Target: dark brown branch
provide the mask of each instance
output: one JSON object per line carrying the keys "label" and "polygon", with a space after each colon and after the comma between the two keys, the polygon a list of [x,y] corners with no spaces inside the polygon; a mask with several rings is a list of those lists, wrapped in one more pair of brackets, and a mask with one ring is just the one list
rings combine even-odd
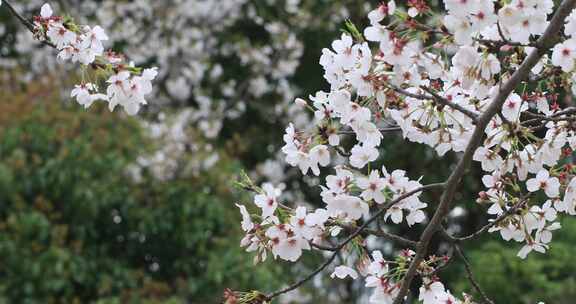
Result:
{"label": "dark brown branch", "polygon": [[462,113],[470,118],[475,121],[479,115],[465,108],[460,105],[454,103],[432,91],[432,90],[424,86],[420,86],[421,89],[429,93],[430,95],[412,93],[408,91],[388,83],[384,83],[384,86],[394,91],[399,94],[407,97],[414,98],[420,100],[431,100],[437,103],[451,108]]}
{"label": "dark brown branch", "polygon": [[[396,242],[402,245],[414,248],[416,247],[417,243],[416,241],[413,241],[392,233],[387,232],[381,229],[369,229],[367,228],[363,230],[363,234],[376,236]],[[340,224],[342,225],[337,225],[348,231],[355,231],[357,227],[348,225]]]}
{"label": "dark brown branch", "polygon": [[325,251],[337,251],[337,247],[328,246],[324,246],[322,245],[316,244],[310,241],[309,243],[310,245],[311,246],[317,249]]}
{"label": "dark brown branch", "polygon": [[576,114],[576,108],[574,107],[570,107],[555,113],[549,116],[547,116],[526,112],[524,113],[530,113],[529,116],[534,117],[534,118],[527,120],[523,121],[521,125],[531,125],[535,123],[540,123],[543,121],[557,121],[570,120],[575,118],[573,117],[560,117],[564,115],[569,115]]}
{"label": "dark brown branch", "polygon": [[[35,29],[35,27],[33,23],[24,17],[18,12],[16,10],[11,4],[8,0],[3,0],[2,3],[7,7],[11,14],[19,20],[34,36],[36,34]],[[56,48],[56,44],[55,46],[52,42],[45,40],[41,40],[40,42],[44,44],[53,48]]]}
{"label": "dark brown branch", "polygon": [[522,200],[507,210],[493,221],[487,224],[478,230],[466,236],[462,237],[454,237],[450,235],[446,232],[445,235],[450,241],[455,242],[461,242],[470,240],[478,238],[480,236],[491,228],[497,225],[509,216],[515,213],[519,209],[524,206],[527,200]]}
{"label": "dark brown branch", "polygon": [[479,284],[475,279],[469,262],[459,245],[456,244],[454,247],[456,253],[462,261],[464,265],[467,275],[467,277],[470,282],[474,288],[480,295],[483,299],[485,303],[491,304],[495,304],[494,303],[481,288]]}
{"label": "dark brown branch", "polygon": [[424,86],[420,86],[421,90],[422,89],[434,97],[434,100],[438,103],[442,105],[447,106],[453,109],[462,113],[467,116],[475,122],[478,118],[478,114],[474,112],[469,110],[458,104],[456,104],[441,96],[429,88]]}
{"label": "dark brown branch", "polygon": [[564,109],[561,111],[555,113],[550,117],[558,117],[558,116],[574,114],[576,113],[576,107],[569,107],[565,109]]}
{"label": "dark brown branch", "polygon": [[[403,130],[399,127],[388,127],[384,128],[380,128],[378,129],[381,133],[385,134],[386,133],[390,133],[402,131]],[[340,134],[354,134],[356,133],[352,130],[343,130],[338,132]]]}
{"label": "dark brown branch", "polygon": [[481,144],[484,136],[484,131],[489,122],[497,113],[501,111],[502,106],[509,95],[529,74],[531,69],[536,65],[542,56],[552,45],[566,18],[574,8],[576,4],[576,0],[564,0],[555,13],[550,23],[544,33],[538,40],[535,45],[536,47],[501,88],[494,99],[483,114],[478,118],[476,126],[470,140],[462,157],[454,170],[446,182],[446,187],[441,197],[439,206],[422,234],[418,244],[416,254],[406,273],[399,292],[393,303],[400,304],[404,301],[410,285],[417,271],[418,266],[424,258],[433,235],[441,228],[441,224],[448,213],[458,186],[467,169],[471,163],[473,154]]}
{"label": "dark brown branch", "polygon": [[365,222],[343,241],[339,245],[335,246],[333,254],[322,264],[309,274],[302,279],[283,289],[273,292],[265,297],[269,300],[272,300],[280,295],[296,289],[325,269],[328,266],[332,263],[339,253],[345,246],[359,235],[373,222],[387,211],[391,207],[406,198],[423,191],[435,188],[443,188],[445,184],[441,183],[426,185],[408,192],[401,195],[395,199],[387,203],[369,219]]}
{"label": "dark brown branch", "polygon": [[5,0],[3,2],[9,10],[13,16],[14,15],[30,32],[34,33],[34,24],[30,21],[24,17],[18,12],[16,10],[11,4],[9,1]]}
{"label": "dark brown branch", "polygon": [[525,44],[506,40],[506,41],[499,40],[479,39],[478,38],[474,40],[482,44],[488,44],[498,48],[507,45],[511,46],[526,47],[533,47],[533,45],[531,44]]}

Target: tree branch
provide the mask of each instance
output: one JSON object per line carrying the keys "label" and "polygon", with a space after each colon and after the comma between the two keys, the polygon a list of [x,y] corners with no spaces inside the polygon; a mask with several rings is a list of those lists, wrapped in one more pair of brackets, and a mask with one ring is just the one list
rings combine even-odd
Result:
{"label": "tree branch", "polygon": [[522,125],[530,125],[535,123],[539,123],[543,121],[555,121],[570,120],[575,118],[573,117],[560,117],[564,115],[569,115],[576,114],[576,108],[574,107],[569,107],[561,111],[555,113],[549,116],[545,116],[528,112],[525,113],[530,113],[529,115],[536,118],[529,119],[522,122]]}
{"label": "tree branch", "polygon": [[435,101],[438,103],[451,108],[462,113],[467,116],[475,122],[478,118],[478,114],[474,112],[469,110],[458,104],[454,103],[443,97],[439,95],[435,92],[429,88],[424,86],[420,86],[421,90],[422,89],[433,96]]}
{"label": "tree branch", "polygon": [[[383,134],[388,133],[398,132],[403,130],[399,127],[395,126],[390,126],[392,127],[385,127],[377,129]],[[337,134],[354,134],[356,133],[352,130],[342,130],[337,132],[339,133]]]}
{"label": "tree branch", "polygon": [[489,122],[497,113],[501,111],[502,106],[509,95],[529,74],[531,69],[536,65],[542,56],[552,45],[553,41],[563,25],[565,18],[569,15],[576,5],[576,0],[564,0],[555,13],[549,25],[544,33],[535,43],[536,49],[531,52],[520,66],[500,89],[493,101],[482,115],[478,119],[473,133],[467,146],[463,156],[452,173],[447,180],[445,189],[441,197],[440,203],[433,217],[425,229],[421,237],[417,247],[417,252],[406,273],[399,292],[393,304],[401,304],[406,296],[410,285],[417,271],[418,266],[424,258],[432,237],[440,228],[442,222],[448,213],[456,191],[466,170],[470,165],[474,153],[481,144],[484,136],[484,131]]}
{"label": "tree branch", "polygon": [[420,86],[420,88],[430,94],[430,95],[412,93],[408,91],[388,83],[383,82],[382,84],[387,88],[392,90],[401,95],[412,98],[420,100],[431,100],[437,103],[451,108],[462,113],[471,119],[475,122],[479,115],[465,108],[458,104],[456,104],[441,96],[436,93],[430,89],[424,86]]}
{"label": "tree branch", "polygon": [[320,250],[327,251],[336,251],[337,249],[336,247],[326,246],[321,245],[313,243],[312,241],[309,241],[310,246]]}
{"label": "tree branch", "polygon": [[[2,0],[3,4],[7,7],[11,14],[17,19],[34,35],[36,34],[35,29],[35,27],[33,23],[24,17],[18,12],[16,10],[9,1],[5,0]],[[55,46],[52,42],[46,40],[42,40],[40,41],[43,45],[44,44],[53,48],[56,48],[56,44]]]}
{"label": "tree branch", "polygon": [[495,304],[494,303],[481,288],[478,282],[474,278],[470,263],[469,262],[459,245],[455,244],[455,251],[456,253],[462,261],[464,265],[467,275],[467,277],[470,282],[474,288],[480,295],[483,299],[485,303],[491,304]]}
{"label": "tree branch", "polygon": [[454,242],[461,242],[470,240],[475,239],[487,231],[492,227],[497,225],[509,216],[514,213],[525,204],[528,200],[522,200],[507,210],[493,221],[487,224],[478,230],[466,236],[462,237],[454,237],[449,234],[445,231],[445,236],[449,241]]}
{"label": "tree branch", "polygon": [[[381,229],[369,229],[367,228],[363,230],[363,233],[367,235],[371,235],[394,241],[402,245],[414,248],[416,247],[417,243],[416,241],[413,241],[392,233],[387,232]],[[348,231],[355,231],[357,227],[348,225],[342,224],[337,226],[339,226]]]}
{"label": "tree branch", "polygon": [[16,17],[30,32],[34,33],[34,24],[30,21],[24,17],[18,12],[16,10],[9,1],[5,0],[3,0],[4,5],[8,8],[12,15]]}

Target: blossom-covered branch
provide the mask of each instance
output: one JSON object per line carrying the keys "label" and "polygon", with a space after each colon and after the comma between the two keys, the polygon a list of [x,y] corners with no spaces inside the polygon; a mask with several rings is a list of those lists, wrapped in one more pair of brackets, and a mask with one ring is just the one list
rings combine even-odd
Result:
{"label": "blossom-covered branch", "polygon": [[426,190],[436,188],[440,188],[444,187],[444,184],[432,184],[423,186],[406,193],[387,203],[369,219],[366,221],[351,234],[347,238],[334,248],[334,253],[322,264],[315,270],[304,278],[285,288],[278,291],[274,292],[267,296],[267,299],[270,300],[280,295],[288,292],[297,288],[321,272],[334,261],[340,251],[348,244],[364,231],[370,224],[376,220],[392,206],[413,195]]}
{"label": "blossom-covered branch", "polygon": [[[547,49],[552,46],[553,41],[563,25],[565,20],[575,7],[576,1],[572,0],[565,0],[561,4],[544,33],[536,42],[537,48],[533,50],[530,54],[502,87],[498,88],[498,92],[484,113],[480,116],[478,120],[472,136],[463,155],[455,169],[446,182],[446,186],[439,205],[433,217],[421,236],[415,258],[414,259],[404,278],[400,291],[395,299],[394,304],[398,304],[402,303],[407,292],[410,284],[417,270],[419,264],[425,256],[430,241],[432,237],[441,227],[441,223],[448,213],[458,186],[466,170],[469,166],[478,148],[482,143],[482,139],[486,128],[495,115],[500,112],[513,91],[528,75],[532,68],[536,65]],[[546,185],[546,181],[544,181],[539,185]]]}
{"label": "blossom-covered branch", "polygon": [[[557,101],[560,96],[576,92],[576,15],[573,0],[567,0],[555,9],[552,1],[513,0],[498,6],[492,0],[470,1],[445,0],[446,14],[432,12],[425,1],[416,0],[399,7],[393,0],[383,3],[367,15],[371,25],[362,32],[350,23],[346,23],[346,32],[321,54],[320,63],[331,88],[329,92],[320,91],[306,99],[298,98],[296,103],[314,114],[315,124],[313,128],[298,130],[291,123],[286,129],[282,151],[288,164],[299,168],[303,174],[320,175],[322,168],[334,169],[336,175],[327,175],[325,186],[321,186],[321,197],[326,206],[310,211],[302,206],[289,213],[275,207],[282,192],[267,183],[254,200],[262,215],[252,213],[242,205],[243,227],[248,234],[241,244],[251,251],[257,251],[258,262],[269,249],[274,257],[295,262],[310,243],[338,237],[343,228],[358,227],[372,232],[387,231],[367,227],[375,219],[395,225],[426,225],[413,251],[405,250],[392,259],[387,259],[376,249],[371,253],[364,242],[345,238],[355,246],[329,248],[347,256],[348,263],[336,267],[331,277],[358,279],[358,269],[366,276],[366,286],[374,289],[370,303],[402,303],[415,276],[422,278],[419,299],[425,303],[470,303],[470,298],[459,299],[447,290],[437,276],[451,258],[429,254],[431,238],[441,231],[451,247],[487,232],[499,232],[503,239],[524,243],[517,256],[524,259],[531,251],[546,252],[554,232],[561,227],[556,220],[559,213],[576,215],[576,171],[571,162],[572,150],[576,148],[576,132],[571,108],[563,108]],[[458,162],[447,179],[440,201],[429,220],[426,215],[427,205],[415,195],[384,210],[379,206],[421,186],[420,179],[411,181],[404,170],[374,170],[371,165],[379,159],[385,137],[395,135],[381,130],[396,125],[406,140],[430,146],[441,157],[450,152],[460,153]],[[478,162],[484,174],[480,182],[488,189],[479,193],[477,202],[486,207],[490,222],[469,236],[458,238],[449,235],[442,226],[452,208],[455,195],[463,178],[473,161]],[[392,241],[411,247],[414,243],[401,235],[373,233],[371,237]],[[351,149],[343,147],[341,136],[353,136],[354,144]],[[564,92],[557,82],[572,84],[571,92]],[[428,23],[432,19],[442,19],[442,24]],[[319,274],[331,261],[312,274]],[[538,77],[542,72],[550,77]]]}
{"label": "blossom-covered branch", "polygon": [[[107,102],[111,112],[117,105],[121,105],[129,115],[135,115],[142,105],[146,104],[145,96],[152,92],[151,82],[158,74],[156,68],[144,69],[137,67],[132,63],[125,60],[125,56],[104,48],[103,41],[110,39],[101,27],[76,24],[72,18],[55,15],[49,3],[43,5],[39,15],[34,17],[33,23],[20,15],[8,1],[4,1],[7,8],[34,36],[37,40],[60,51],[57,56],[60,61],[69,61],[80,64],[81,70],[82,82],[72,90],[71,95],[82,105],[87,108],[96,101],[102,101]],[[107,85],[105,93],[101,93],[99,86],[101,84]]]}

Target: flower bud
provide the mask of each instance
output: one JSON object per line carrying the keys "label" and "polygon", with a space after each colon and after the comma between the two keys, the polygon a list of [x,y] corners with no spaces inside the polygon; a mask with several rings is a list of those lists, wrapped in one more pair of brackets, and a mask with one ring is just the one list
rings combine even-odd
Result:
{"label": "flower bud", "polygon": [[295,101],[296,104],[300,106],[307,106],[307,101],[301,98],[296,98]]}

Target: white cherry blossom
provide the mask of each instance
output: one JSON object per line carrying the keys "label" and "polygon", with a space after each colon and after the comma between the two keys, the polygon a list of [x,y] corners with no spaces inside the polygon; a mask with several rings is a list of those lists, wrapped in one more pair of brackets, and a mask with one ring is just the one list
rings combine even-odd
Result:
{"label": "white cherry blossom", "polygon": [[559,196],[559,190],[560,184],[558,178],[554,177],[550,177],[548,170],[540,170],[535,177],[527,180],[526,185],[528,191],[533,192],[541,190],[545,190],[544,191],[548,197],[553,198]]}

